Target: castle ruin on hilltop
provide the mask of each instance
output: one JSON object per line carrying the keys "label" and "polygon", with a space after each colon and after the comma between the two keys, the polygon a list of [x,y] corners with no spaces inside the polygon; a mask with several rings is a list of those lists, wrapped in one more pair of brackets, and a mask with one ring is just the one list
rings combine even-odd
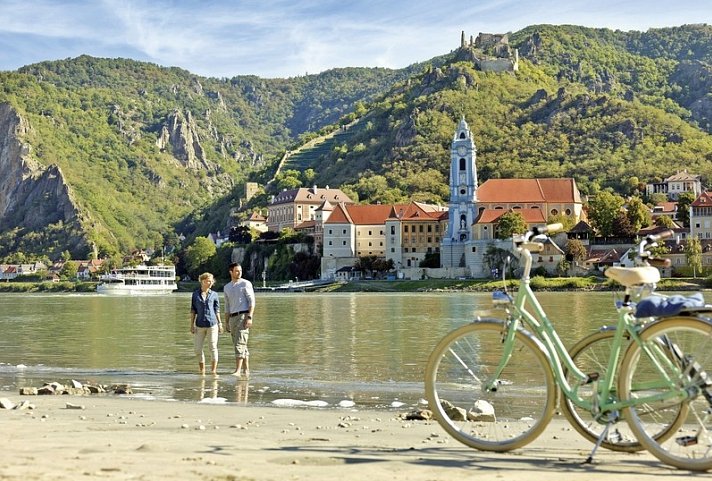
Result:
{"label": "castle ruin on hilltop", "polygon": [[480,32],[474,41],[472,35],[467,42],[464,30],[461,34],[460,48],[457,50],[456,60],[461,61],[470,61],[474,63],[475,68],[482,71],[503,72],[514,72],[518,70],[519,53],[517,49],[513,49],[509,44],[508,34],[498,34],[484,33]]}

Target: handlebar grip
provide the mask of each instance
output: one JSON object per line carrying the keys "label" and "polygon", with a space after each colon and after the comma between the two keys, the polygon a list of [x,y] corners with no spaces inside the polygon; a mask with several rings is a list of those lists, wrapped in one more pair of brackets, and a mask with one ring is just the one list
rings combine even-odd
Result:
{"label": "handlebar grip", "polygon": [[647,260],[650,265],[654,267],[661,268],[666,268],[671,266],[671,260],[666,258],[648,258]]}
{"label": "handlebar grip", "polygon": [[563,230],[563,223],[554,223],[548,225],[534,228],[533,231],[535,235],[542,235],[554,233],[558,232]]}
{"label": "handlebar grip", "polygon": [[668,229],[658,234],[650,235],[648,237],[649,241],[652,242],[656,242],[660,240],[666,239],[674,236],[674,231]]}

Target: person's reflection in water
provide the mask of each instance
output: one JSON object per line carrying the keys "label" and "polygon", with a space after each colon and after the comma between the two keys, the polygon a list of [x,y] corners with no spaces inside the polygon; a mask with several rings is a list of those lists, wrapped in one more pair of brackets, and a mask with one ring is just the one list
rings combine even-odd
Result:
{"label": "person's reflection in water", "polygon": [[236,381],[235,390],[236,396],[235,401],[238,403],[247,404],[248,399],[249,385],[249,381],[247,380]]}
{"label": "person's reflection in water", "polygon": [[200,391],[200,395],[199,400],[210,398],[214,399],[217,398],[218,392],[218,378],[214,376],[209,382],[209,388],[206,384],[206,378],[201,378]]}

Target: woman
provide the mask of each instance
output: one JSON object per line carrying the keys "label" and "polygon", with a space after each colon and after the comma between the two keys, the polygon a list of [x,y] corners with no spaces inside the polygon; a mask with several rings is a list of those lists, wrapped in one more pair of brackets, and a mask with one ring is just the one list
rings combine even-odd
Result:
{"label": "woman", "polygon": [[194,336],[195,355],[199,358],[199,371],[200,375],[205,375],[205,356],[203,350],[203,346],[206,336],[209,340],[211,356],[211,374],[217,375],[218,353],[218,334],[223,332],[223,326],[220,316],[220,306],[218,293],[210,289],[214,283],[214,278],[212,274],[207,272],[199,275],[200,287],[193,292],[191,303],[191,310],[190,331]]}

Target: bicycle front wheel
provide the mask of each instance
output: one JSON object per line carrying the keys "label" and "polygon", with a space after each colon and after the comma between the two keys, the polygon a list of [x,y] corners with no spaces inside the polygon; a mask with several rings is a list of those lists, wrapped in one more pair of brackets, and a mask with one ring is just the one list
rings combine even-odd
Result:
{"label": "bicycle front wheel", "polygon": [[[642,344],[633,343],[629,347],[622,361],[619,376],[619,388],[621,399],[634,401],[634,405],[624,410],[624,416],[630,427],[642,445],[664,463],[683,469],[702,471],[712,469],[712,323],[700,319],[688,317],[664,318],[647,326],[640,333]],[[660,432],[660,424],[652,414],[674,412],[681,402],[684,406],[684,417],[671,437],[656,438],[655,433]],[[664,395],[672,390],[686,395],[686,399],[656,399],[655,395]],[[674,383],[665,382],[666,378]]]}
{"label": "bicycle front wheel", "polygon": [[[625,452],[635,452],[645,449],[638,441],[635,435],[626,423],[622,421],[621,413],[613,412],[606,413],[598,420],[594,419],[590,411],[579,407],[563,394],[561,400],[562,411],[572,425],[580,434],[593,443],[597,442],[609,421],[614,423],[607,434],[606,438],[602,440],[601,446],[609,450]],[[607,375],[609,358],[613,347],[615,331],[607,330],[594,333],[584,338],[570,349],[570,355],[577,367],[584,373],[598,373],[602,380]],[[646,418],[654,418],[660,431],[653,433],[656,439],[662,439],[672,436],[675,430],[682,421],[686,412],[686,406],[680,403],[664,411],[645,413]],[[579,397],[590,400],[594,398],[593,384],[580,386],[577,392]],[[614,369],[614,384],[610,400],[615,400],[617,396],[617,382],[616,369]],[[571,372],[565,369],[565,374],[570,385],[576,382]]]}
{"label": "bicycle front wheel", "polygon": [[532,441],[544,430],[554,413],[557,391],[546,354],[530,334],[522,330],[516,331],[512,354],[498,377],[494,378],[498,366],[503,359],[506,328],[502,321],[492,319],[477,321],[452,331],[438,343],[429,358],[426,371],[426,396],[438,422],[454,438],[472,448],[489,451],[506,451],[518,448]]}

